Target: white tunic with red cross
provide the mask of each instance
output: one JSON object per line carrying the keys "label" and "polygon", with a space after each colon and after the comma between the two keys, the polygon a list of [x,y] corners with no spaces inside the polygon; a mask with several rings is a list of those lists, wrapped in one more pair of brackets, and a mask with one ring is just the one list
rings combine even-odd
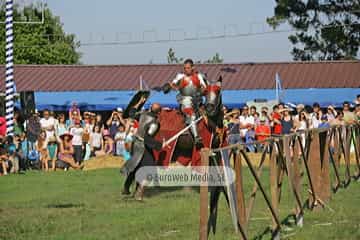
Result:
{"label": "white tunic with red cross", "polygon": [[187,115],[193,115],[194,111],[194,108],[197,109],[202,100],[202,88],[206,88],[207,85],[204,76],[200,73],[194,73],[190,76],[188,76],[183,73],[179,73],[171,83],[179,87],[179,93],[177,97],[177,100],[181,106],[182,111]]}

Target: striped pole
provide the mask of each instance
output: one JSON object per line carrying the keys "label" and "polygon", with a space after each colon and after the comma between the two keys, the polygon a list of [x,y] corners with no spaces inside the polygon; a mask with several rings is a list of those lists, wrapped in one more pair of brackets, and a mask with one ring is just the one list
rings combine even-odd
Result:
{"label": "striped pole", "polygon": [[7,135],[13,135],[13,128],[14,106],[14,80],[13,73],[14,75],[13,60],[13,41],[14,37],[13,32],[13,0],[6,0],[6,27],[5,25],[6,31],[6,74],[5,86],[6,90],[5,99],[6,105],[6,119]]}

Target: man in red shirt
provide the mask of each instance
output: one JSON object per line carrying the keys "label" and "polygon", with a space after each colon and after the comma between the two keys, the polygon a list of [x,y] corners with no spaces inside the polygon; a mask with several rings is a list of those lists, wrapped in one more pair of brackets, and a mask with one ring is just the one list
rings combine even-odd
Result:
{"label": "man in red shirt", "polygon": [[260,123],[257,127],[256,125],[255,132],[257,141],[262,141],[267,139],[271,134],[271,132],[270,127],[265,124],[266,120],[264,117],[261,117],[260,119]]}
{"label": "man in red shirt", "polygon": [[280,135],[282,133],[281,118],[281,114],[279,113],[279,109],[278,105],[276,105],[273,107],[273,111],[271,115],[272,125],[272,133],[276,135]]}

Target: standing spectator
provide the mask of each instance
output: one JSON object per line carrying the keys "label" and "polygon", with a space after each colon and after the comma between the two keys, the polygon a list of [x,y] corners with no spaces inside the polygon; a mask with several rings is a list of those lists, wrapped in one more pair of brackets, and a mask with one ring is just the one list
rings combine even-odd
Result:
{"label": "standing spectator", "polygon": [[79,118],[80,115],[81,117],[80,109],[78,107],[76,102],[73,102],[72,105],[69,110],[69,119],[70,121],[74,121],[74,120]]}
{"label": "standing spectator", "polygon": [[41,119],[40,120],[41,129],[47,132],[46,133],[47,140],[51,137],[55,135],[55,119],[52,117],[50,117],[50,114],[48,110],[44,110],[43,113],[43,118]]}
{"label": "standing spectator", "polygon": [[345,123],[350,124],[354,123],[355,121],[355,115],[354,113],[350,111],[350,103],[346,101],[343,104],[343,118],[345,122]]}
{"label": "standing spectator", "polygon": [[24,132],[23,123],[23,121],[22,121],[20,113],[17,110],[14,114],[14,135],[19,136]]}
{"label": "standing spectator", "polygon": [[40,154],[40,155],[41,168],[46,170],[44,171],[48,171],[48,165],[49,155],[47,147],[47,140],[46,131],[44,130],[42,130],[39,136],[38,140],[36,144],[36,149]]}
{"label": "standing spectator", "polygon": [[359,105],[360,103],[360,94],[358,94],[354,102],[356,104],[354,105]]}
{"label": "standing spectator", "polygon": [[360,104],[357,104],[355,107],[355,114],[357,123],[360,123]]}
{"label": "standing spectator", "polygon": [[49,160],[51,161],[51,167],[52,171],[55,171],[56,167],[56,162],[58,153],[58,149],[57,142],[58,142],[56,137],[52,137],[48,139],[50,140],[49,141],[47,147],[48,152],[49,156]]}
{"label": "standing spectator", "polygon": [[253,128],[255,123],[254,121],[254,117],[249,114],[249,110],[248,106],[245,105],[243,109],[242,114],[239,119],[240,121],[240,132],[241,136],[245,141],[245,137],[248,131],[248,130]]}
{"label": "standing spectator", "polygon": [[323,115],[321,119],[321,123],[319,124],[318,128],[329,128],[330,126],[329,122],[328,121],[327,115]]}
{"label": "standing spectator", "polygon": [[240,114],[240,110],[238,109],[234,109],[229,113],[226,114],[229,115],[229,120],[227,126],[228,132],[228,136],[229,144],[237,144],[242,142],[240,134],[240,122],[239,118]]}
{"label": "standing spectator", "polygon": [[75,121],[75,125],[70,129],[70,133],[73,137],[72,139],[72,143],[74,151],[74,157],[75,161],[77,164],[81,164],[83,159],[82,160],[83,153],[83,141],[82,139],[84,130],[82,127],[79,119],[78,119],[76,120]]}
{"label": "standing spectator", "polygon": [[6,123],[6,118],[2,116],[0,116],[0,136],[6,136],[6,130],[7,132]]}
{"label": "standing spectator", "polygon": [[72,144],[72,140],[73,136],[67,132],[60,136],[61,140],[59,150],[58,158],[62,161],[69,164],[72,168],[77,169],[81,169],[85,166],[84,165],[80,165],[74,161],[74,156],[73,158],[74,152],[73,146]]}
{"label": "standing spectator", "polygon": [[115,139],[115,155],[118,156],[123,156],[123,154],[125,150],[125,141],[126,135],[125,126],[123,125],[119,125],[118,130],[118,131],[115,136],[114,141]]}
{"label": "standing spectator", "polygon": [[96,117],[96,119],[95,124],[100,126],[102,132],[104,129],[104,123],[102,119],[102,115],[101,114],[97,114]]}
{"label": "standing spectator", "polygon": [[59,142],[60,140],[60,136],[64,134],[67,131],[65,119],[65,115],[63,114],[59,114],[58,117],[58,122],[56,126],[55,133],[58,140]]}
{"label": "standing spectator", "polygon": [[[37,140],[40,134],[41,130],[40,120],[39,117],[38,112],[36,109],[35,111],[32,115],[28,120],[27,127],[27,132],[26,130],[27,135],[26,137],[29,145],[28,150],[29,152],[35,149],[35,143]],[[28,154],[29,153],[25,154],[28,155]]]}
{"label": "standing spectator", "polygon": [[305,107],[303,104],[298,104],[296,107],[296,111],[297,113],[293,118],[294,121],[297,122],[298,122],[300,117],[300,113],[304,111]]}
{"label": "standing spectator", "polygon": [[345,125],[344,118],[343,120],[344,115],[342,111],[338,111],[335,119],[332,121],[330,123],[331,127],[333,125],[341,126],[339,125]]}
{"label": "standing spectator", "polygon": [[114,138],[117,131],[120,125],[121,125],[125,126],[126,124],[123,118],[122,119],[122,114],[123,110],[121,108],[117,108],[119,109],[113,111],[112,114],[108,120],[107,120],[106,124],[110,132],[111,137]]}
{"label": "standing spectator", "polygon": [[327,108],[327,112],[326,114],[328,121],[331,121],[335,119],[337,114],[337,113],[333,106],[331,105],[330,104]]}
{"label": "standing spectator", "polygon": [[293,132],[294,132],[294,127],[292,118],[290,114],[290,109],[286,108],[283,108],[280,113],[283,113],[283,116],[281,122],[282,130],[282,134],[289,134]]}
{"label": "standing spectator", "polygon": [[319,123],[320,125],[322,114],[322,112],[320,108],[320,104],[316,102],[313,105],[313,111],[310,115],[311,124],[311,128],[318,128]]}
{"label": "standing spectator", "polygon": [[250,115],[253,116],[257,113],[257,108],[255,106],[251,106],[250,109]]}
{"label": "standing spectator", "polygon": [[282,118],[281,114],[279,112],[279,108],[276,104],[273,108],[273,111],[271,115],[271,119],[272,133],[276,135],[280,135],[282,132],[281,118]]}
{"label": "standing spectator", "polygon": [[101,133],[101,129],[99,125],[95,125],[94,129],[90,136],[90,142],[91,156],[93,157],[97,151],[101,151],[103,146],[103,138]]}
{"label": "standing spectator", "polygon": [[[255,131],[257,141],[263,141],[267,139],[271,134],[271,130],[269,125],[266,125],[266,117],[262,116],[259,119],[260,124],[256,126]],[[263,146],[263,144],[259,144],[257,147],[257,150],[260,151],[262,150]]]}

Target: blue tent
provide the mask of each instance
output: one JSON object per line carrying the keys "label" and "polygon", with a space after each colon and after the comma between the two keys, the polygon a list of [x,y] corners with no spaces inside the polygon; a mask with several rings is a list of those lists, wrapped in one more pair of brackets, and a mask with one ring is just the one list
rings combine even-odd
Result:
{"label": "blue tent", "polygon": [[[129,101],[136,91],[75,91],[71,92],[36,92],[35,95],[36,106],[38,110],[48,109],[56,111],[64,111],[70,108],[72,102],[76,102],[82,110],[97,111],[108,111],[120,107],[125,108]],[[300,103],[311,105],[315,102],[319,102],[323,108],[330,104],[337,106],[341,105],[343,101],[353,101],[360,92],[360,88],[329,88],[327,89],[286,89],[283,98],[283,102]],[[228,108],[241,107],[248,101],[256,99],[265,99],[270,100],[275,99],[275,90],[271,89],[258,89],[254,90],[223,90],[223,102]],[[153,92],[145,107],[147,108],[152,102],[159,102],[161,105],[173,108],[178,106],[176,99],[176,93],[172,92],[166,95],[158,92]]]}

